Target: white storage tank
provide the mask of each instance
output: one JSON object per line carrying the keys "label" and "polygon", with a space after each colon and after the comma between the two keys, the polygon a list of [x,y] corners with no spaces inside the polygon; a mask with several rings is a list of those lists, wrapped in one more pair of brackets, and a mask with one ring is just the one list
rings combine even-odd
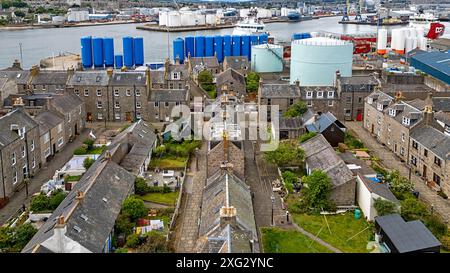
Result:
{"label": "white storage tank", "polygon": [[206,14],[206,24],[211,25],[215,25],[217,21],[216,19],[216,15],[214,14]]}
{"label": "white storage tank", "polygon": [[387,53],[387,42],[388,32],[387,30],[382,28],[383,29],[379,29],[378,33],[377,42],[377,53],[381,55],[383,55]]}
{"label": "white storage tank", "polygon": [[195,16],[196,21],[196,25],[205,25],[206,23],[206,16],[204,14],[200,13],[196,13]]}
{"label": "white storage tank", "polygon": [[161,11],[159,14],[159,26],[167,26],[168,16],[168,12],[164,11]]}
{"label": "white storage tank", "polygon": [[293,84],[298,80],[301,86],[333,86],[336,71],[340,71],[341,76],[349,77],[352,76],[353,43],[346,41],[323,37],[314,37],[312,38],[292,41],[291,52],[290,82]]}
{"label": "white storage tank", "polygon": [[184,26],[194,26],[196,22],[194,13],[190,12],[185,12],[181,13],[181,25]]}
{"label": "white storage tank", "polygon": [[391,47],[395,52],[399,54],[403,54],[405,53],[406,33],[405,29],[401,28],[402,29],[393,29],[392,32],[392,36]]}
{"label": "white storage tank", "polygon": [[272,44],[264,44],[252,46],[251,53],[251,64],[252,70],[259,73],[264,72],[283,72],[283,46]]}
{"label": "white storage tank", "polygon": [[168,15],[167,26],[170,27],[180,27],[181,25],[181,16],[179,12],[169,12]]}

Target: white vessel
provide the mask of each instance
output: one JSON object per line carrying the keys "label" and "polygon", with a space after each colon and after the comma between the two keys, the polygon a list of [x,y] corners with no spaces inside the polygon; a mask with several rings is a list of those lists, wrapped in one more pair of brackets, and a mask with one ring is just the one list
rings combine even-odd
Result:
{"label": "white vessel", "polygon": [[233,35],[249,35],[253,34],[266,33],[265,30],[265,24],[259,21],[254,17],[246,17],[245,19],[237,23],[233,31]]}
{"label": "white vessel", "polygon": [[418,28],[423,28],[425,31],[425,33],[428,33],[431,27],[432,22],[433,23],[439,23],[439,19],[436,17],[431,13],[420,13],[410,17],[410,22],[409,26],[411,27]]}

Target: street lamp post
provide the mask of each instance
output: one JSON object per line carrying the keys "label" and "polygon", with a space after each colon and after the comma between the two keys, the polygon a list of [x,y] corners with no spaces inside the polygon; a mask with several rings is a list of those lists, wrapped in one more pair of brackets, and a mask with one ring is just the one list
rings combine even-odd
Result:
{"label": "street lamp post", "polygon": [[255,141],[253,141],[253,150],[254,154],[253,152],[254,157],[254,161],[256,161],[256,146],[257,142]]}
{"label": "street lamp post", "polygon": [[199,148],[197,148],[195,149],[196,161],[196,171],[200,170],[199,169],[198,162],[199,152]]}
{"label": "street lamp post", "polygon": [[271,221],[272,226],[274,226],[274,206],[275,198],[273,194],[272,193],[271,200],[272,206]]}

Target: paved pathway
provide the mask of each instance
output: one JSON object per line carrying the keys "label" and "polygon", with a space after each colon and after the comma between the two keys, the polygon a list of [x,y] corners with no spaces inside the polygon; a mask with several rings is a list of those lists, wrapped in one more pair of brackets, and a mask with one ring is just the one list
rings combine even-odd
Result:
{"label": "paved pathway", "polygon": [[90,130],[85,129],[81,135],[77,136],[73,142],[67,144],[62,151],[56,153],[49,163],[48,163],[32,178],[28,187],[29,194],[27,198],[26,193],[26,188],[24,187],[13,195],[10,199],[9,203],[4,207],[0,211],[0,226],[5,223],[21,209],[24,204],[28,207],[29,203],[31,199],[32,195],[40,191],[41,186],[50,179],[52,178],[56,170],[61,168],[73,155],[74,150],[80,146],[84,140],[88,137]]}
{"label": "paved pathway", "polygon": [[[398,170],[402,176],[409,177],[409,168],[403,163],[387,148],[381,144],[366,130],[362,126],[363,123],[359,122],[346,122],[345,124],[349,129],[353,130],[364,143],[371,151],[374,154],[381,159],[383,167],[393,170]],[[429,188],[421,178],[413,173],[411,179],[415,186],[415,190],[420,191],[419,198],[430,206],[433,205],[434,209],[448,224],[450,221],[450,202],[437,195],[436,191]]]}
{"label": "paved pathway", "polygon": [[199,160],[198,164],[200,170],[196,170],[196,158],[192,157],[190,164],[191,172],[187,173],[188,177],[184,186],[183,203],[180,209],[180,228],[176,230],[175,240],[177,241],[175,247],[176,252],[187,253],[191,253],[195,252],[199,229],[199,221],[201,212],[201,208],[203,189],[205,185],[205,176],[206,178],[205,168],[201,167],[206,165],[206,160],[205,156],[206,150],[206,142],[204,142],[199,154]]}

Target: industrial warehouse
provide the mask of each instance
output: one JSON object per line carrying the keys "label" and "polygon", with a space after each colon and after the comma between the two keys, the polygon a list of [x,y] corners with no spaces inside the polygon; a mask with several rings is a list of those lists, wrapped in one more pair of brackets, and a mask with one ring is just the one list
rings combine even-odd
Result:
{"label": "industrial warehouse", "polygon": [[[164,7],[151,6],[152,13],[143,21],[127,25],[103,26],[121,16],[106,3],[90,3],[94,8],[81,1],[69,11],[71,18],[88,14],[91,22],[103,21],[96,27],[58,29],[55,33],[68,31],[70,44],[76,42],[76,51],[61,40],[51,45],[51,57],[40,48],[35,53],[48,55],[37,64],[30,56],[30,45],[17,37],[19,53],[8,55],[8,64],[0,68],[0,173],[0,253],[180,253],[237,254],[312,253],[442,253],[450,251],[450,200],[450,43],[441,6],[371,1],[344,1],[340,3],[250,3],[166,3]],[[138,18],[139,2],[120,5],[134,5],[132,18]],[[49,35],[49,29],[28,29]]]}

